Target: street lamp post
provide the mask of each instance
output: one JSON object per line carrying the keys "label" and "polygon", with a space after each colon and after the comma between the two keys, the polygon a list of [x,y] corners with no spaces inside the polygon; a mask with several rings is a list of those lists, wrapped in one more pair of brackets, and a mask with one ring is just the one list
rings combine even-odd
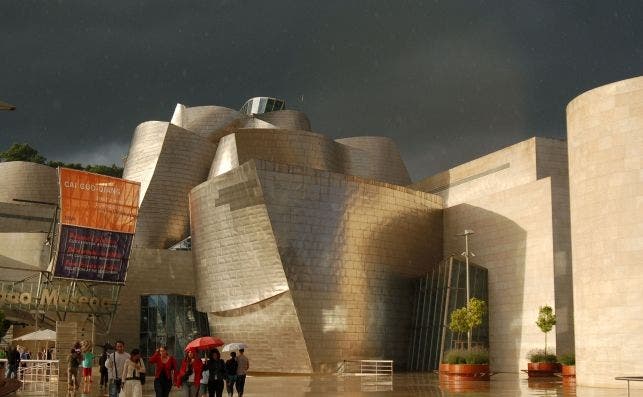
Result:
{"label": "street lamp post", "polygon": [[16,106],[15,106],[11,104],[0,101],[0,110],[12,111],[16,109]]}
{"label": "street lamp post", "polygon": [[[456,236],[464,236],[465,240],[465,251],[461,255],[465,257],[466,281],[466,302],[467,308],[469,307],[470,295],[469,256],[473,256],[473,253],[469,251],[469,236],[475,233],[471,230],[465,229],[463,233]],[[470,329],[467,333],[467,339],[468,347],[470,348],[472,340],[472,332]]]}

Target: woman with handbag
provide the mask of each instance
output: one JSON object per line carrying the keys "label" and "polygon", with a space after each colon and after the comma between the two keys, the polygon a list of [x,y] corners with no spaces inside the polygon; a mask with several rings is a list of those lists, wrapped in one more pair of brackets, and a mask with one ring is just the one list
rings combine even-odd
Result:
{"label": "woman with handbag", "polygon": [[201,375],[203,368],[203,364],[196,351],[194,350],[189,350],[186,356],[182,362],[181,367],[175,379],[175,385],[183,390],[184,397],[196,397],[198,392],[198,388],[200,385]]}
{"label": "woman with handbag", "polygon": [[142,385],[145,381],[145,367],[140,355],[140,349],[133,349],[130,354],[130,358],[125,363],[123,369],[123,397],[142,397]]}
{"label": "woman with handbag", "polygon": [[154,388],[156,397],[168,397],[172,386],[172,380],[174,377],[176,369],[176,361],[174,357],[168,354],[166,346],[160,346],[153,355],[149,358],[149,362],[155,364],[155,373]]}

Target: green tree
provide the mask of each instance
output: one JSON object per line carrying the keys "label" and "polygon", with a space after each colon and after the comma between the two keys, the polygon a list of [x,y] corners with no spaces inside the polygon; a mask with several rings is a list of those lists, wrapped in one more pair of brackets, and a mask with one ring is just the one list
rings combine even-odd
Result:
{"label": "green tree", "polygon": [[0,160],[5,161],[24,161],[47,165],[54,168],[61,167],[79,170],[85,170],[89,172],[122,178],[123,168],[113,164],[111,166],[99,165],[89,165],[85,166],[80,163],[66,163],[64,162],[51,160],[49,161],[36,150],[26,143],[20,144],[14,143],[9,149],[3,152],[0,152]]}
{"label": "green tree", "polygon": [[123,168],[119,167],[114,164],[110,166],[100,165],[88,165],[85,169],[86,171],[106,175],[116,177],[122,177],[123,172]]}
{"label": "green tree", "polygon": [[18,144],[20,143],[14,143],[10,148],[3,152],[0,152],[0,158],[4,161],[24,161],[36,163],[41,164],[45,164],[46,159],[44,156],[40,155],[38,151],[26,143]]}
{"label": "green tree", "polygon": [[61,167],[79,170],[84,170],[85,168],[82,164],[78,163],[66,163],[58,161],[49,161],[48,160],[47,165],[53,168]]}
{"label": "green tree", "polygon": [[[471,298],[468,303],[468,305],[457,309],[452,312],[449,327],[452,332],[463,333],[467,333],[482,324],[486,310],[486,302],[476,298]],[[467,350],[471,350],[471,345],[468,340],[467,346]]]}
{"label": "green tree", "polygon": [[551,307],[546,305],[539,308],[539,312],[536,324],[545,335],[545,356],[547,353],[547,333],[551,331],[553,327],[556,323],[556,316],[553,311]]}

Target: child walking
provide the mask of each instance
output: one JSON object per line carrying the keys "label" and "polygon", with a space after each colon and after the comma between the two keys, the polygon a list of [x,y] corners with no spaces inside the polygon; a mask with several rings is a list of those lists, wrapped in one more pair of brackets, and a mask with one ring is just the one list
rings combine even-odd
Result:
{"label": "child walking", "polygon": [[202,372],[202,376],[200,381],[199,392],[199,397],[209,397],[208,386],[210,374],[209,373],[209,369],[205,368]]}

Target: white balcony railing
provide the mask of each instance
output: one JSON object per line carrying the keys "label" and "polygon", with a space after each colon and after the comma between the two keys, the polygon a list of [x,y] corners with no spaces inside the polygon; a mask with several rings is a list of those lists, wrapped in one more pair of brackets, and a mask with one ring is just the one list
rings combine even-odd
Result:
{"label": "white balcony railing", "polygon": [[21,360],[18,370],[18,378],[22,383],[21,391],[41,393],[48,393],[57,392],[58,388],[59,372],[59,360]]}

